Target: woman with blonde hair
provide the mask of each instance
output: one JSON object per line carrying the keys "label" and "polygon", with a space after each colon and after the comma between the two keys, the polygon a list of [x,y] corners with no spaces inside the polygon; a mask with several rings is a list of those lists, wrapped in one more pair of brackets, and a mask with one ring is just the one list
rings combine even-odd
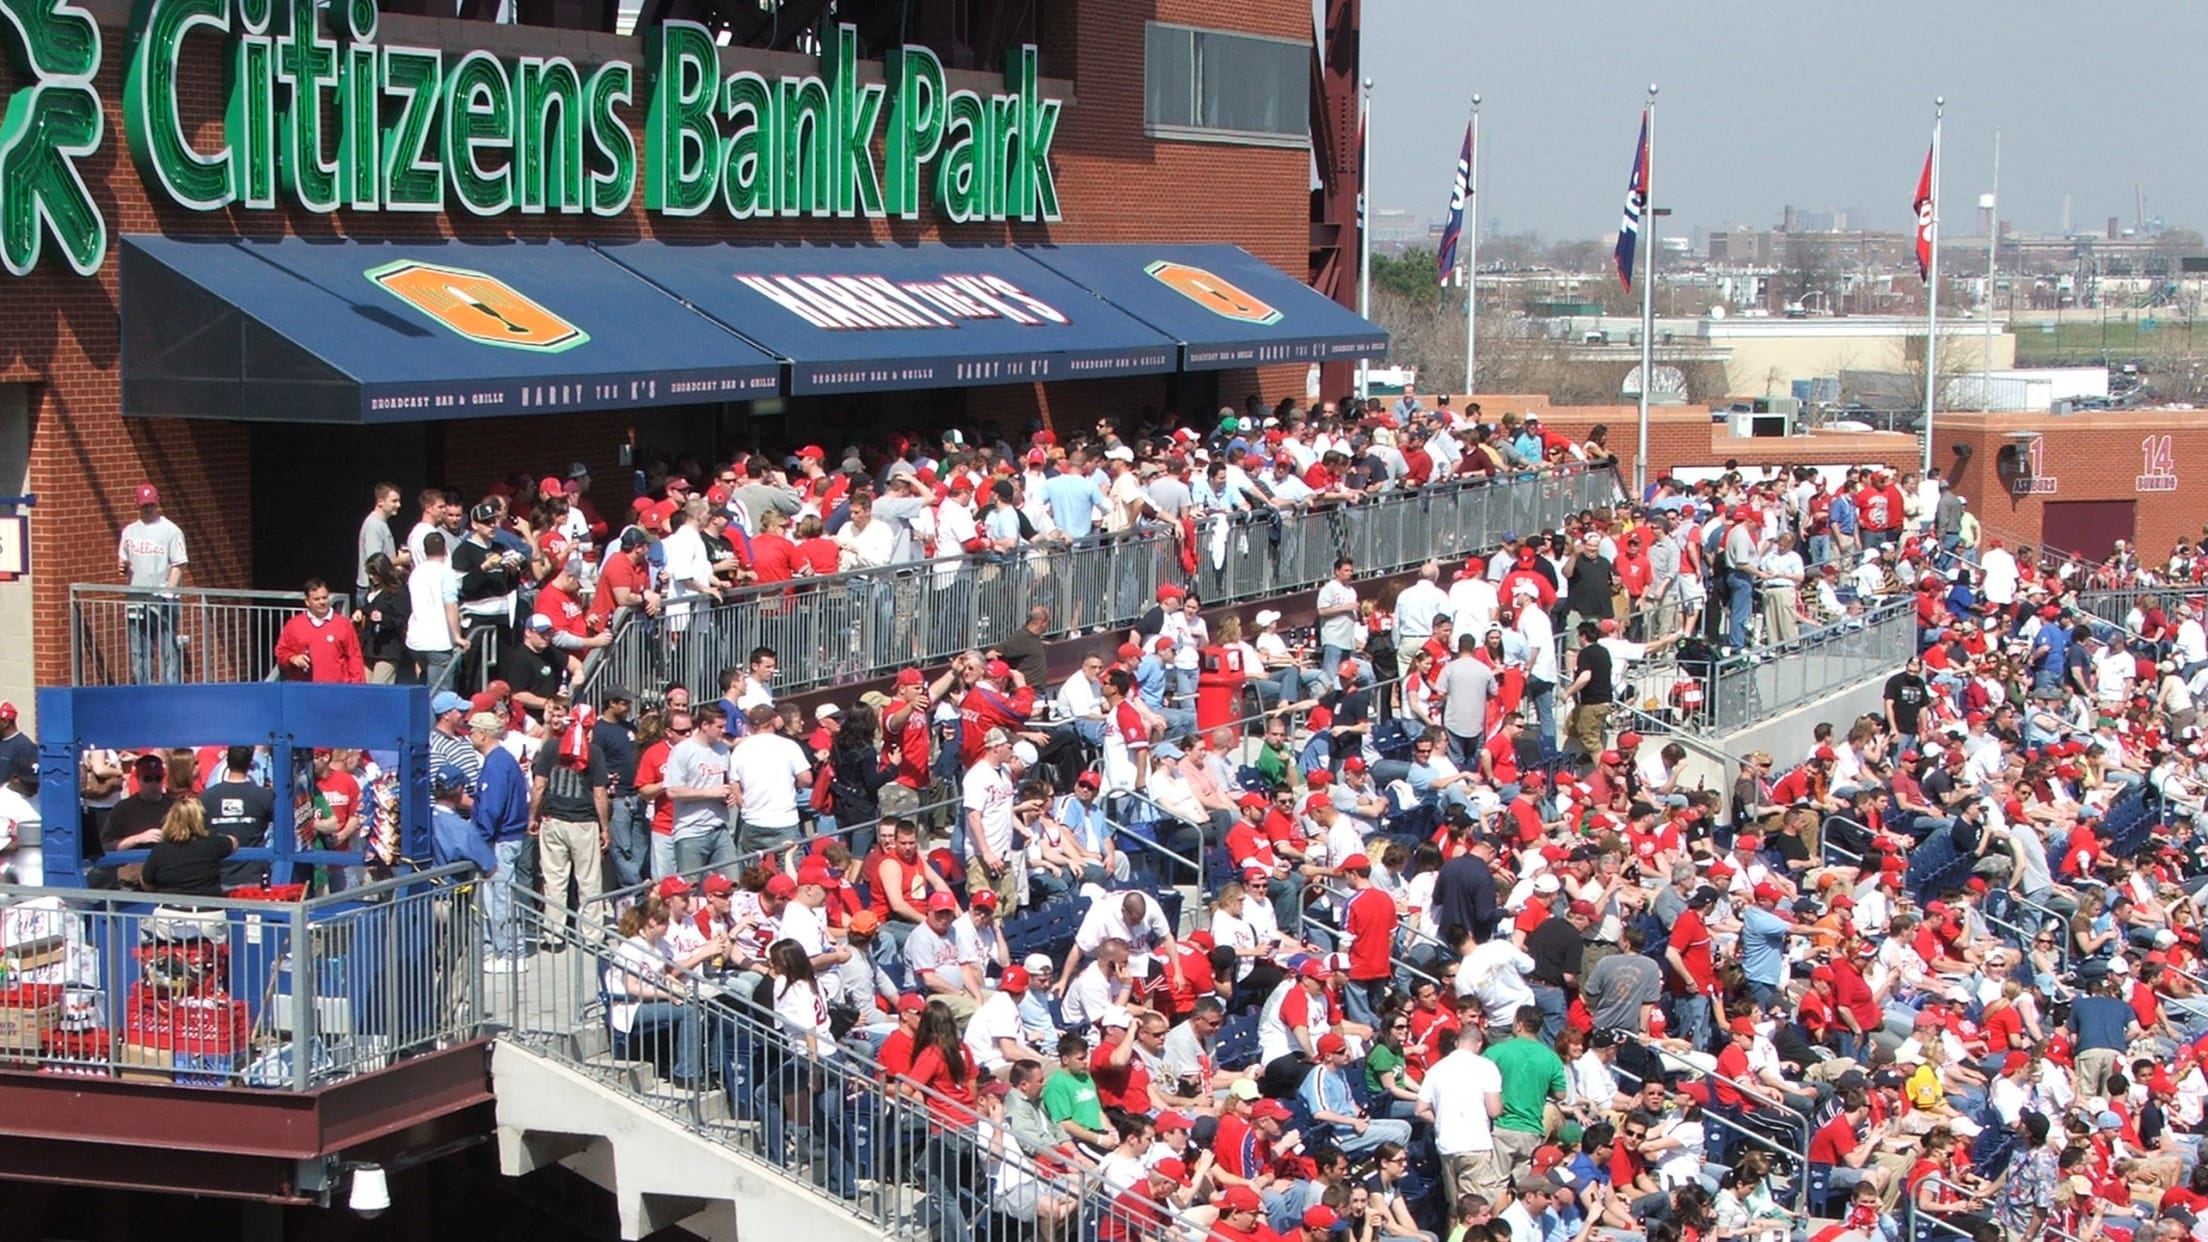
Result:
{"label": "woman with blonde hair", "polygon": [[218,897],[222,895],[221,865],[236,848],[236,841],[224,833],[210,834],[206,826],[203,806],[197,799],[181,798],[170,807],[160,829],[160,839],[153,844],[142,867],[140,883],[149,892],[180,895]]}

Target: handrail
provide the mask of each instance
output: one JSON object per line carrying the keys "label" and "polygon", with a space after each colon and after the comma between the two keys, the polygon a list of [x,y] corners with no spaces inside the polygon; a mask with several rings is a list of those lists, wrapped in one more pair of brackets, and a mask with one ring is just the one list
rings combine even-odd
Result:
{"label": "handrail", "polygon": [[1801,1147],[1793,1150],[1783,1146],[1769,1136],[1756,1133],[1730,1121],[1716,1111],[1716,1098],[1713,1086],[1710,1106],[1704,1109],[1705,1118],[1715,1119],[1745,1138],[1780,1154],[1799,1159],[1804,1170],[1809,1166],[1809,1147],[1814,1137],[1815,1127],[1811,1120],[1782,1105],[1769,1105],[1764,1102],[1762,1094],[1773,1090],[1762,1083],[1745,1084],[1712,1068],[1707,1069],[1654,1045],[1647,1035],[1628,1033],[1628,1037],[1639,1043],[1662,1063],[1668,1062],[1682,1067],[1691,1075],[1697,1075],[1714,1083],[1722,1083],[1785,1121],[1790,1130],[1798,1130],[1801,1135]]}
{"label": "handrail", "polygon": [[1906,1222],[1904,1236],[1913,1240],[1917,1237],[1917,1228],[1920,1223],[1932,1228],[1943,1230],[1964,1239],[1973,1239],[1971,1233],[1931,1212],[1920,1212],[1916,1202],[1916,1192],[1928,1183],[1967,1195],[1972,1193],[1965,1187],[1934,1172],[1926,1174],[1914,1188],[1906,1188],[1904,1193]]}
{"label": "handrail", "polygon": [[[1722,659],[1711,672],[1706,710],[1686,727],[1711,735],[1730,733],[1766,721],[1815,700],[1889,674],[1916,651],[1916,630],[1912,600],[1900,597],[1877,605],[1860,617],[1848,617],[1807,632],[1788,644],[1750,649]],[[1808,675],[1811,661],[1846,661],[1852,668],[1814,682]],[[1777,684],[1790,669],[1802,670],[1802,685],[1789,689]],[[1768,697],[1759,692],[1758,679],[1767,675],[1773,680],[1775,693]],[[1834,652],[1830,649],[1860,645],[1870,649]]]}
{"label": "handrail", "polygon": [[1337,555],[1351,555],[1367,576],[1399,572],[1439,555],[1455,555],[1494,545],[1506,532],[1553,528],[1564,516],[1617,497],[1621,485],[1611,467],[1575,467],[1525,478],[1453,480],[1414,490],[1384,492],[1354,504],[1207,515],[1198,524],[1195,572],[1184,570],[1178,528],[1159,526],[1067,546],[1022,548],[1007,558],[959,555],[736,588],[710,607],[672,601],[658,620],[635,616],[621,625],[574,693],[587,702],[616,680],[633,688],[672,679],[707,684],[721,668],[739,664],[755,645],[777,650],[781,685],[792,690],[865,679],[918,663],[938,661],[1012,633],[1035,602],[1052,606],[1052,637],[1130,625],[1152,605],[1159,584],[1182,585],[1214,603],[1236,603],[1291,594],[1323,584]]}
{"label": "handrail", "polygon": [[[80,685],[270,681],[279,675],[274,650],[285,625],[304,610],[301,592],[221,589],[195,586],[143,587],[106,583],[71,583],[70,592],[71,682]],[[350,625],[351,598],[333,590],[331,601],[336,623]]]}
{"label": "handrail", "polygon": [[[726,1087],[735,1115],[723,1119],[707,1108],[704,1065],[697,1081],[657,1091],[623,1080],[614,1063],[594,1059],[578,1036],[611,1018],[590,1016],[612,1000],[604,991],[603,974],[619,967],[620,935],[596,921],[529,894],[516,894],[517,917],[577,938],[582,948],[547,965],[506,976],[508,1038],[532,1052],[590,1075],[676,1124],[786,1179],[811,1182],[887,1237],[918,1242],[937,1236],[932,1214],[964,1211],[974,1188],[985,1206],[995,1193],[988,1155],[977,1150],[978,1126],[958,1119],[979,1113],[912,1080],[892,1077],[852,1040],[810,1056],[786,1034],[779,1015],[717,986],[695,971],[666,967],[662,976],[679,1012],[663,1027],[631,1029],[628,1039],[647,1039],[662,1029],[698,1056],[727,1054],[733,1074],[758,1068],[762,1078]],[[1075,1202],[1075,1212],[1092,1230],[1097,1219],[1124,1213],[1094,1179],[1076,1173],[1073,1183],[1022,1153],[1006,1134],[1002,1160]],[[927,1195],[926,1210],[908,1211],[899,1190],[916,1175]]]}

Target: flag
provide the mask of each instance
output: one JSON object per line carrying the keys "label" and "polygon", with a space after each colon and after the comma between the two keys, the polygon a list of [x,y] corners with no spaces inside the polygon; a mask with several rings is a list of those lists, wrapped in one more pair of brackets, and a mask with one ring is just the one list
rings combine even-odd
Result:
{"label": "flag", "polygon": [[1933,227],[1935,208],[1933,197],[1933,152],[1929,147],[1913,203],[1913,210],[1916,221],[1916,255],[1920,270],[1920,278],[1928,284],[1933,251]]}
{"label": "flag", "polygon": [[1437,259],[1437,281],[1446,287],[1456,266],[1458,249],[1463,232],[1470,186],[1470,173],[1473,154],[1472,126],[1468,123],[1462,149],[1456,168],[1447,217],[1441,237]]}
{"label": "flag", "polygon": [[1633,271],[1643,214],[1647,202],[1650,174],[1648,155],[1648,113],[1644,110],[1615,250],[1616,262],[1622,286],[1630,292],[1633,284]]}
{"label": "flag", "polygon": [[1356,204],[1356,219],[1358,232],[1361,238],[1367,226],[1367,212],[1366,207],[1369,149],[1367,132],[1370,104],[1369,88],[1361,103],[1358,118],[1358,130],[1357,134],[1359,169],[1358,193]]}

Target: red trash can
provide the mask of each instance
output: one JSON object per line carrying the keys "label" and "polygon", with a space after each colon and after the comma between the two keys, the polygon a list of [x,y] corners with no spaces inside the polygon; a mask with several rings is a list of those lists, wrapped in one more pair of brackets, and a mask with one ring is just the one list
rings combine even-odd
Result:
{"label": "red trash can", "polygon": [[1208,646],[1201,650],[1197,683],[1196,714],[1198,730],[1205,732],[1230,724],[1239,716],[1241,691],[1247,680],[1240,649]]}

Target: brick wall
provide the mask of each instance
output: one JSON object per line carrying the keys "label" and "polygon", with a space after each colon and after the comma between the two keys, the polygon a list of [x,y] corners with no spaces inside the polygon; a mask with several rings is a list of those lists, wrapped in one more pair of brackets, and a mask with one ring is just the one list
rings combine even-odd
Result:
{"label": "brick wall", "polygon": [[[2208,458],[2208,412],[2144,411],[2081,414],[2062,417],[1991,414],[1942,414],[1935,422],[1935,461],[1951,471],[1987,530],[2011,540],[2098,553],[2103,548],[2082,549],[2080,531],[2064,529],[2064,505],[2074,502],[2130,502],[2134,507],[2132,536],[2149,562],[2164,559],[2178,537],[2201,540],[2208,511],[2201,506],[2202,480],[2195,475]],[[2037,483],[2020,496],[2013,480],[2001,478],[1996,463],[2004,444],[2029,445],[2038,437]],[[2142,476],[2148,474],[2149,438],[2156,457],[2169,466],[2176,486],[2150,481],[2142,491]],[[1960,464],[1952,449],[1957,443],[1970,446],[1969,460]]]}
{"label": "brick wall", "polygon": [[[1914,436],[1879,433],[1823,433],[1786,437],[1743,437],[1733,435],[1726,424],[1714,423],[1703,407],[1652,408],[1649,427],[1649,479],[1678,469],[1716,467],[1732,461],[1744,466],[1889,464],[1901,469],[1913,469],[1921,454],[1921,440]],[[1607,444],[1619,457],[1622,477],[1632,480],[1638,449],[1638,405],[1592,406],[1553,406],[1544,395],[1479,394],[1484,416],[1493,419],[1507,412],[1541,415],[1544,426],[1581,440],[1597,423],[1608,427]],[[1451,399],[1461,409],[1466,398],[1460,396]]]}
{"label": "brick wall", "polygon": [[[254,538],[247,501],[250,473],[280,464],[251,461],[247,431],[238,425],[123,419],[120,409],[118,292],[114,257],[125,234],[418,238],[426,236],[780,241],[945,240],[932,221],[784,220],[738,223],[712,213],[691,220],[663,220],[636,209],[621,219],[507,216],[490,220],[363,213],[323,217],[287,212],[192,213],[151,203],[129,161],[120,109],[129,32],[108,26],[100,90],[108,108],[106,138],[97,156],[78,164],[111,230],[109,262],[95,278],[77,278],[50,262],[26,279],[0,278],[0,381],[32,384],[31,486],[42,497],[33,522],[39,680],[67,680],[67,583],[114,581],[113,533],[134,517],[131,488],[147,479],[161,487],[168,513],[188,532],[196,585],[241,586],[252,582]],[[1310,9],[1302,0],[1087,0],[1046,25],[1044,72],[1072,95],[1053,150],[1065,220],[1056,225],[978,225],[954,230],[959,242],[1231,242],[1298,276],[1308,264],[1308,154],[1302,150],[1148,140],[1142,133],[1144,22],[1147,18],[1301,39],[1309,36]],[[628,422],[618,413],[535,418],[523,429],[512,419],[450,424],[445,432],[446,481],[473,488],[516,468],[552,469],[580,459],[609,478]],[[974,390],[970,411],[1012,428],[1039,414],[1056,426],[1085,426],[1101,409],[1129,413],[1164,396],[1156,378]],[[616,53],[641,62],[642,45],[589,36],[384,15],[385,42],[506,47],[538,41],[586,64]],[[219,41],[198,36],[185,55],[180,95],[185,121],[203,150],[220,145]],[[1269,401],[1303,390],[1304,368],[1273,367],[1219,374],[1219,397],[1232,404],[1254,390]],[[397,479],[408,495],[425,480]],[[641,100],[627,114],[640,123]]]}

